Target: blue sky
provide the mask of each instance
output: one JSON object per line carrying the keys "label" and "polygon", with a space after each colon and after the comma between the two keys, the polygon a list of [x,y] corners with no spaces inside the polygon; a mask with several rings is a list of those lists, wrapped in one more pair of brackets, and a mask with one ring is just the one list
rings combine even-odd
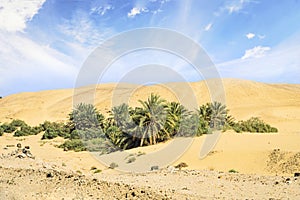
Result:
{"label": "blue sky", "polygon": [[[215,64],[222,77],[247,79],[264,82],[277,83],[300,83],[300,0],[273,1],[269,0],[178,0],[139,0],[133,1],[115,0],[1,0],[0,7],[0,96],[21,92],[73,87],[80,69],[89,54],[105,40],[117,34],[137,28],[152,27],[166,28],[184,34],[200,44]],[[124,63],[129,66],[144,65],[151,61],[149,57],[159,60],[165,60],[164,64],[182,73],[187,81],[196,81],[200,78],[194,75],[190,66],[178,58],[159,52],[146,51],[141,54],[129,55],[114,64],[114,69],[106,74],[105,81],[112,82],[119,81],[129,68],[124,67]]]}

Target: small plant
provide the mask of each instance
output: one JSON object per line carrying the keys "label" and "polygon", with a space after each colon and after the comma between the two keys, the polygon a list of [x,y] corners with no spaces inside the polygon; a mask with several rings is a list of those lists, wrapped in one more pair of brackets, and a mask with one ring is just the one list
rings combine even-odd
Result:
{"label": "small plant", "polygon": [[63,161],[62,166],[65,167],[66,167],[66,165]]}
{"label": "small plant", "polygon": [[159,170],[159,166],[151,166],[151,171]]}
{"label": "small plant", "polygon": [[77,170],[76,173],[81,174],[83,173],[79,170]]}
{"label": "small plant", "polygon": [[135,157],[130,157],[127,162],[128,163],[132,163],[137,160],[136,159]]}
{"label": "small plant", "polygon": [[92,165],[91,170],[96,170],[98,168],[94,166],[93,167]]}
{"label": "small plant", "polygon": [[119,164],[112,162],[109,167],[110,169],[114,169],[119,166],[117,165]]}
{"label": "small plant", "polygon": [[234,169],[231,169],[227,172],[232,173],[240,173],[238,171]]}
{"label": "small plant", "polygon": [[3,128],[0,126],[0,136],[2,136],[4,132]]}
{"label": "small plant", "polygon": [[189,167],[188,166],[185,162],[182,162],[180,163],[174,167],[177,168],[180,170],[185,167]]}
{"label": "small plant", "polygon": [[214,171],[215,169],[215,168],[211,166],[207,169],[209,169],[209,171]]}
{"label": "small plant", "polygon": [[145,155],[147,153],[139,151],[137,154],[137,156]]}
{"label": "small plant", "polygon": [[125,157],[125,160],[130,157],[135,156],[135,154],[134,153],[130,153],[129,155]]}
{"label": "small plant", "polygon": [[63,143],[64,144],[59,145],[59,147],[64,149],[73,150],[76,152],[82,151],[86,151],[87,150],[86,147],[81,140],[77,139],[73,139],[75,140],[68,140]]}
{"label": "small plant", "polygon": [[101,173],[102,171],[103,170],[97,169],[93,172],[96,173]]}

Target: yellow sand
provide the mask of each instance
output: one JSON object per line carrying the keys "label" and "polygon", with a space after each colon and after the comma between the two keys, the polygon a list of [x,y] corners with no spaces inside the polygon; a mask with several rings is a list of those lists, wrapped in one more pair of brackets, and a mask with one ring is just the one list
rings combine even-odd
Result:
{"label": "yellow sand", "polygon": [[[187,163],[191,169],[205,169],[224,170],[235,169],[241,172],[248,173],[258,173],[265,174],[269,172],[266,166],[268,156],[272,150],[278,148],[282,151],[300,152],[300,85],[292,84],[268,84],[242,80],[232,79],[223,79],[223,83],[225,90],[227,107],[230,109],[230,114],[234,116],[237,120],[247,119],[253,116],[259,117],[279,129],[279,133],[273,134],[238,134],[231,132],[223,133],[213,152],[203,160],[199,160],[198,156],[201,145],[206,136],[196,138],[190,148],[175,164],[182,161]],[[65,121],[72,108],[73,96],[73,89],[67,89],[63,90],[55,90],[30,93],[21,93],[5,97],[0,100],[0,121],[5,122],[15,118],[22,119],[32,125],[36,125],[46,120],[53,121]],[[127,101],[133,106],[139,105],[137,99],[146,99],[150,93],[157,93],[169,101],[177,100],[176,94],[168,88],[176,88],[180,91],[184,92],[184,88],[182,83],[170,83],[163,86],[159,85],[139,87],[135,90],[136,85],[126,84],[108,84],[98,85],[96,89],[95,99],[95,104],[100,111],[106,115],[111,106],[117,104],[130,91],[134,90]],[[65,152],[50,145],[51,140],[44,145],[39,141],[41,135],[27,137],[22,143],[27,144],[32,146],[33,152],[36,156],[49,161],[64,163],[77,169],[88,170],[92,165],[101,165],[86,152],[77,153],[73,152]],[[199,104],[203,104],[211,99],[205,82],[196,82],[189,84],[193,90]],[[16,139],[7,135],[4,137],[0,137],[0,142],[1,148],[10,143],[17,143]],[[159,147],[154,146],[142,148],[142,151],[148,153]],[[91,87],[84,90],[87,92],[93,92],[95,88]],[[140,152],[140,148],[132,151]]]}

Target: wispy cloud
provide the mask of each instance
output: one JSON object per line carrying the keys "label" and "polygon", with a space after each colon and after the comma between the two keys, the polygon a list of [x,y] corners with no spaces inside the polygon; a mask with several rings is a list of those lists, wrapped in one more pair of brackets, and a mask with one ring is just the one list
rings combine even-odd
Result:
{"label": "wispy cloud", "polygon": [[0,9],[0,30],[11,31],[23,31],[26,27],[26,22],[30,21],[33,17],[35,15],[36,15],[43,4],[46,0],[28,0],[24,1],[16,0],[1,0]]}
{"label": "wispy cloud", "polygon": [[79,12],[74,15],[72,19],[68,20],[65,20],[64,23],[58,26],[59,30],[67,36],[68,36],[74,39],[74,41],[78,42],[83,45],[90,46],[95,46],[99,45],[102,41],[111,35],[112,35],[112,31],[111,29],[102,27],[101,31],[93,22],[89,17],[90,16],[86,13]]}
{"label": "wispy cloud", "polygon": [[242,12],[243,8],[244,10],[248,4],[253,3],[258,3],[258,1],[254,0],[230,0],[225,2],[225,5],[220,8],[219,11],[215,12],[215,15],[218,16],[222,13],[227,12],[229,14],[237,13]]}
{"label": "wispy cloud", "polygon": [[113,10],[114,8],[112,5],[108,4],[107,5],[96,7],[92,7],[91,10],[91,14],[95,13],[100,15],[102,16],[106,14],[109,10]]}
{"label": "wispy cloud", "polygon": [[244,55],[243,55],[241,59],[255,58],[259,58],[265,56],[266,52],[272,49],[269,47],[257,46],[251,49],[246,50]]}
{"label": "wispy cloud", "polygon": [[249,33],[245,35],[247,36],[246,37],[249,39],[253,39],[256,35],[253,33]]}
{"label": "wispy cloud", "polygon": [[148,9],[146,8],[133,7],[129,13],[126,15],[130,18],[136,17],[135,16],[140,14],[144,12],[148,12]]}
{"label": "wispy cloud", "polygon": [[206,31],[212,30],[211,29],[213,24],[211,23],[210,23],[206,25],[204,29]]}

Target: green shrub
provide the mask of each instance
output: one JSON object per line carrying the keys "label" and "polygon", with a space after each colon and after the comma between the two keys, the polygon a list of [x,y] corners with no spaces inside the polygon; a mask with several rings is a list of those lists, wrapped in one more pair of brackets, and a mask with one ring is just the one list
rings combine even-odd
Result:
{"label": "green shrub", "polygon": [[5,123],[3,124],[2,125],[3,131],[6,133],[12,133],[17,130],[17,127],[15,126],[10,125],[12,124]]}
{"label": "green shrub", "polygon": [[79,139],[88,140],[98,138],[105,138],[105,135],[100,127],[98,128],[93,128],[82,130],[76,130],[78,129],[73,130],[70,134],[70,139]]}
{"label": "green shrub", "polygon": [[96,170],[98,168],[94,166],[93,167],[92,165],[91,170]]}
{"label": "green shrub", "polygon": [[227,172],[232,173],[240,173],[238,171],[234,169],[231,169]]}
{"label": "green shrub", "polygon": [[59,145],[59,148],[63,148],[69,150],[74,150],[76,152],[82,151],[86,151],[87,149],[83,142],[82,141],[78,139],[73,139],[75,140],[68,140],[63,143],[64,144]]}
{"label": "green shrub", "polygon": [[51,128],[50,128],[46,130],[42,137],[42,141],[44,139],[52,139],[58,137],[58,132],[55,130]]}
{"label": "green shrub", "polygon": [[119,166],[118,165],[118,164],[114,162],[112,162],[109,167],[110,169],[114,169]]}
{"label": "green shrub", "polygon": [[28,126],[23,120],[15,119],[10,123],[11,126],[20,127],[24,126]]}
{"label": "green shrub", "polygon": [[104,116],[96,109],[94,105],[90,104],[81,103],[77,105],[76,105],[72,112],[69,115],[70,126],[72,127],[72,130],[76,130],[74,129],[80,130],[84,130],[94,128],[99,128],[99,127],[103,128],[104,124]]}
{"label": "green shrub", "polygon": [[128,163],[132,163],[136,161],[136,158],[134,157],[130,157],[127,162]]}
{"label": "green shrub", "polygon": [[102,171],[103,170],[97,169],[93,172],[96,173],[101,173]]}
{"label": "green shrub", "polygon": [[147,154],[144,152],[139,151],[137,154],[137,156],[141,156]]}
{"label": "green shrub", "polygon": [[256,117],[253,117],[245,121],[240,121],[233,126],[233,130],[234,130],[239,133],[242,132],[250,132],[263,133],[278,132],[278,129],[274,127],[272,127],[268,124],[266,123],[262,120]]}
{"label": "green shrub", "polygon": [[70,138],[70,130],[68,126],[63,123],[61,123],[45,121],[44,123],[40,125],[40,129],[44,131],[46,131],[45,132],[42,137],[42,139],[51,139],[55,138],[59,136],[65,138],[65,139]]}
{"label": "green shrub", "polygon": [[4,132],[3,128],[0,126],[0,136],[2,136]]}
{"label": "green shrub", "polygon": [[86,148],[86,150],[93,152],[99,152],[101,154],[105,154],[113,152],[117,150],[118,150],[116,146],[109,141],[108,139],[104,138],[96,138],[94,139],[86,140],[82,140],[82,141]]}

